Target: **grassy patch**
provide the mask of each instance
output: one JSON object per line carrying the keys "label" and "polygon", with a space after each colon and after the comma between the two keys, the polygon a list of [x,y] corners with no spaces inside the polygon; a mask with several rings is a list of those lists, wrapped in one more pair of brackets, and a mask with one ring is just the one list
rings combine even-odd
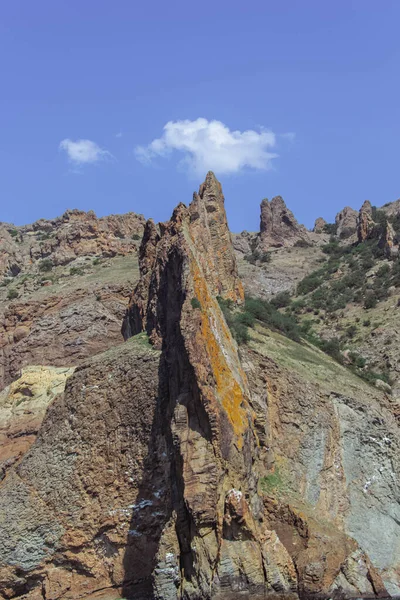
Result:
{"label": "grassy patch", "polygon": [[272,472],[265,476],[260,479],[260,487],[262,492],[270,495],[274,494],[278,494],[285,490],[285,486],[281,471],[277,465]]}

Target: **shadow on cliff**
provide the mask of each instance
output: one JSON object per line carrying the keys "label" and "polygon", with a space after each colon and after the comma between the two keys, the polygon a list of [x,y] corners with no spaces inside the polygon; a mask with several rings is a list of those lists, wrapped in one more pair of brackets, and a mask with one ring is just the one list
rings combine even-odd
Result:
{"label": "shadow on cliff", "polygon": [[[179,546],[178,564],[180,573],[188,581],[194,576],[191,542],[196,533],[195,525],[184,499],[183,461],[178,434],[174,430],[174,412],[177,404],[186,408],[187,420],[184,426],[197,431],[207,439],[211,441],[211,430],[207,415],[202,405],[194,371],[188,357],[180,327],[182,308],[185,298],[182,288],[182,258],[177,250],[170,254],[161,276],[157,291],[157,309],[158,327],[163,341],[158,373],[159,380],[158,395],[146,457],[143,464],[143,473],[135,503],[132,508],[132,514],[124,559],[124,574],[123,597],[128,599],[145,600],[160,597],[155,589],[154,570],[160,560],[165,560],[165,556],[157,557],[161,539],[169,524],[172,530],[166,534],[173,549],[174,540]],[[164,564],[167,577],[171,583],[171,569]],[[148,330],[155,326],[152,318]],[[176,573],[178,586],[179,573]],[[133,335],[139,332],[132,330]]]}

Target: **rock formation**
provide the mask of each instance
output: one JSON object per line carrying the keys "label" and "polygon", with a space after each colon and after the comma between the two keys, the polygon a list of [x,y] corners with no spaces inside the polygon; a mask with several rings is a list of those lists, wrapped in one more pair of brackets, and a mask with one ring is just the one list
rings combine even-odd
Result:
{"label": "rock formation", "polygon": [[384,226],[381,237],[378,244],[380,248],[384,251],[386,258],[392,258],[396,257],[399,253],[399,242],[396,236],[396,234],[391,223],[387,221]]}
{"label": "rock formation", "polygon": [[[339,380],[345,369],[324,355],[328,372],[321,372],[320,352],[291,342],[285,355],[286,365],[301,351],[301,369],[280,365],[265,352],[262,342],[272,332],[256,330],[251,346],[238,349],[219,305],[223,299],[239,312],[244,297],[226,218],[221,186],[211,172],[188,207],[179,203],[168,223],[147,222],[138,255],[140,274],[122,324],[125,342],[85,359],[81,355],[75,371],[40,372],[49,383],[45,394],[34,386],[29,369],[0,396],[0,412],[12,405],[11,425],[1,432],[9,445],[13,432],[27,433],[29,419],[22,405],[35,414],[32,438],[13,456],[0,485],[0,598],[28,600],[129,599],[142,600],[227,600],[242,597],[294,600],[322,597],[376,597],[399,592],[399,498],[396,482],[399,472],[398,427],[392,405],[384,394],[354,377],[343,387]],[[290,246],[295,235],[289,213],[276,198],[268,205],[274,226],[264,226],[266,244],[287,234]],[[33,335],[29,312],[14,302],[5,321],[16,346]],[[66,382],[65,390],[54,398],[53,390]],[[284,344],[274,333],[273,349]],[[272,213],[281,215],[278,231]],[[319,381],[306,376],[314,368]],[[81,322],[81,314],[71,312],[69,316]],[[48,403],[36,440],[31,444]],[[9,370],[10,353],[5,355],[5,368]],[[35,334],[46,332],[46,321]]]}
{"label": "rock formation", "polygon": [[88,284],[83,281],[78,289],[70,284],[58,290],[48,287],[48,293],[21,298],[6,304],[0,314],[0,390],[17,376],[21,368],[27,365],[48,364],[55,366],[74,365],[80,364],[83,360],[120,342],[120,327],[131,288],[129,283],[118,284],[93,282]]}
{"label": "rock formation", "polygon": [[66,379],[73,373],[73,369],[37,366],[31,366],[23,369],[20,377],[0,393],[0,480],[4,478],[7,470],[20,460],[34,442],[48,406],[55,396],[64,391]]}
{"label": "rock formation", "polygon": [[51,220],[42,219],[30,225],[18,227],[0,223],[0,390],[18,376],[20,369],[28,365],[46,364],[60,367],[76,365],[91,356],[120,342],[120,323],[126,308],[126,303],[136,279],[134,266],[144,227],[144,218],[134,213],[97,218],[93,212],[70,210],[61,217]]}
{"label": "rock formation", "polygon": [[270,202],[265,198],[261,203],[260,233],[258,245],[260,250],[265,251],[272,247],[289,247],[294,245],[297,241],[302,240],[307,242],[309,237],[306,229],[303,225],[299,225],[293,214],[287,207],[282,197],[276,196]]}
{"label": "rock formation", "polygon": [[321,217],[318,217],[315,221],[313,231],[315,233],[322,233],[324,230],[324,228],[327,223],[327,221]]}
{"label": "rock formation", "polygon": [[29,273],[35,265],[37,270],[40,258],[51,260],[54,265],[66,265],[81,256],[89,256],[112,257],[118,255],[122,256],[135,252],[142,236],[145,220],[143,216],[132,213],[97,218],[93,211],[86,212],[75,209],[66,211],[62,216],[52,220],[41,219],[31,225],[23,226],[17,226],[0,223],[0,276],[14,276],[22,270]]}
{"label": "rock formation", "polygon": [[357,220],[357,237],[360,244],[369,238],[373,230],[374,226],[374,222],[372,218],[372,207],[370,201],[366,200],[363,204],[359,212]]}
{"label": "rock formation", "polygon": [[346,239],[350,237],[357,232],[357,224],[358,212],[350,207],[346,206],[337,214],[335,218],[335,222],[337,226],[336,236],[342,239]]}

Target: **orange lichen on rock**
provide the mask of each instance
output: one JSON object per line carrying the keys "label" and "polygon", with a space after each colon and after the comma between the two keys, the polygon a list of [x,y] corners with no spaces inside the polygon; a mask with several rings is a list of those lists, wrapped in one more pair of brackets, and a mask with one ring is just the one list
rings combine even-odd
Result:
{"label": "orange lichen on rock", "polygon": [[[201,327],[196,336],[196,343],[204,346],[209,359],[212,372],[215,381],[217,394],[232,426],[234,432],[237,437],[237,446],[240,450],[243,445],[243,436],[249,424],[248,416],[250,408],[245,398],[242,388],[237,381],[236,376],[228,362],[228,356],[236,353],[234,342],[221,313],[219,306],[215,299],[211,297],[208,287],[195,261],[191,261],[191,273],[193,281],[195,295],[199,300],[202,308],[201,319]],[[240,369],[239,375],[245,382],[245,373]]]}

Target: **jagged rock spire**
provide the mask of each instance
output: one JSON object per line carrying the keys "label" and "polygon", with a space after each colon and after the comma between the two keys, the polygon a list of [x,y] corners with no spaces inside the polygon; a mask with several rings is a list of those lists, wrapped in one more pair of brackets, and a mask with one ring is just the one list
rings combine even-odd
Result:
{"label": "jagged rock spire", "polygon": [[293,246],[299,240],[309,241],[309,237],[306,228],[298,223],[293,214],[287,207],[281,196],[276,196],[270,202],[266,199],[262,200],[261,205],[260,226],[259,249],[265,251],[272,247],[280,247]]}
{"label": "jagged rock spire", "polygon": [[352,208],[346,205],[335,217],[335,222],[337,226],[337,230],[336,235],[340,238],[346,238],[350,236],[356,232],[357,228],[357,224],[358,212]]}
{"label": "jagged rock spire", "polygon": [[359,243],[363,242],[369,238],[371,234],[374,227],[374,222],[372,216],[372,207],[370,201],[366,200],[363,204],[360,210],[357,220],[357,235]]}

